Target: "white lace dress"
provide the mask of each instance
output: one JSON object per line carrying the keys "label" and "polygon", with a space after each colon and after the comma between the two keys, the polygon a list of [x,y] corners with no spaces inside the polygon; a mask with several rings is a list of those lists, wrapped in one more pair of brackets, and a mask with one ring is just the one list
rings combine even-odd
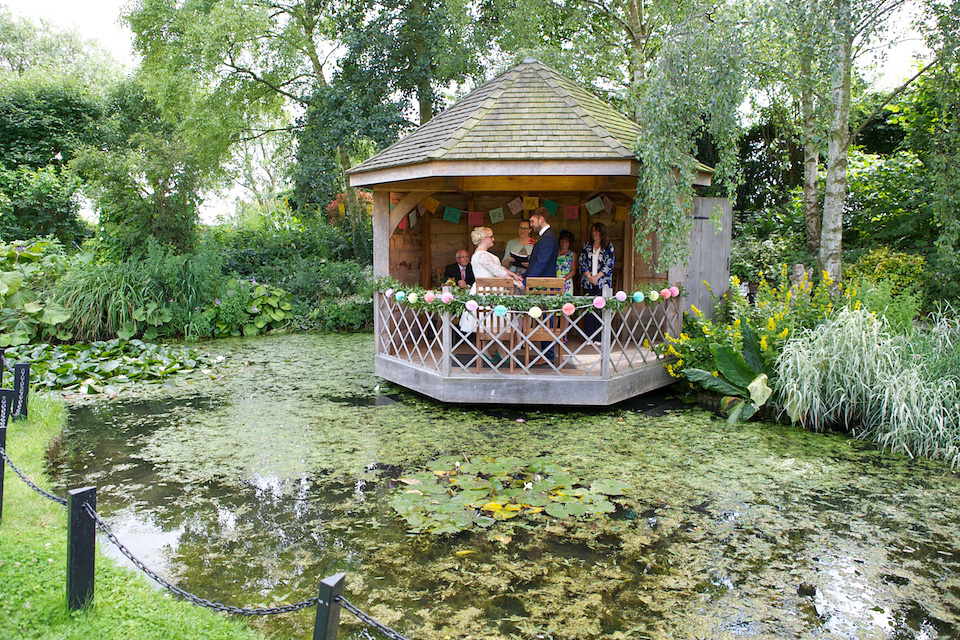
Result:
{"label": "white lace dress", "polygon": [[[512,273],[501,265],[500,260],[493,254],[485,250],[476,250],[471,259],[471,264],[475,278],[512,277]],[[465,311],[461,316],[459,325],[462,332],[466,334],[476,332],[478,325],[478,318],[475,312]],[[476,294],[476,281],[469,290],[471,294]]]}

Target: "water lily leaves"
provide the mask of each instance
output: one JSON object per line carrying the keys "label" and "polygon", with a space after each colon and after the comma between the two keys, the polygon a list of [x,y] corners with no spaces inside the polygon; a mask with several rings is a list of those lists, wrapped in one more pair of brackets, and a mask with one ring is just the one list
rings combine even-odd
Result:
{"label": "water lily leaves", "polygon": [[629,484],[616,480],[602,480],[594,482],[590,486],[590,490],[593,492],[609,496],[616,496],[623,495],[632,488]]}
{"label": "water lily leaves", "polygon": [[[406,521],[410,531],[415,533],[452,534],[478,527],[487,528],[498,522],[522,518],[534,518],[544,513],[554,518],[568,519],[593,517],[614,512],[616,507],[606,496],[621,496],[631,488],[624,483],[612,480],[599,480],[588,488],[579,485],[579,478],[542,459],[527,461],[512,457],[498,459],[490,458],[472,461],[453,456],[447,456],[428,463],[428,470],[407,475],[397,480],[401,485],[391,502],[396,513]],[[530,528],[529,524],[521,523],[515,526]]]}

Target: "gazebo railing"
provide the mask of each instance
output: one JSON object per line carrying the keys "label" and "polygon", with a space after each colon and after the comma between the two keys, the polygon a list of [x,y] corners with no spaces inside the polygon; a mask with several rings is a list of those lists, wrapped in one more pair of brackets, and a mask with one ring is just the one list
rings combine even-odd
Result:
{"label": "gazebo railing", "polygon": [[[377,317],[376,353],[447,377],[476,375],[565,376],[591,376],[607,378],[650,366],[659,366],[662,359],[653,348],[664,342],[667,334],[679,335],[682,313],[679,298],[629,305],[619,310],[584,310],[572,320],[557,310],[535,318],[524,313],[508,312],[509,322],[483,333],[484,343],[479,347],[474,335],[461,333],[458,320],[449,312],[419,310],[377,293],[374,298]],[[587,315],[596,316],[601,330],[595,335],[587,335],[583,321]],[[545,357],[551,350],[555,358],[549,360]],[[550,339],[540,340],[545,334],[552,334]]]}

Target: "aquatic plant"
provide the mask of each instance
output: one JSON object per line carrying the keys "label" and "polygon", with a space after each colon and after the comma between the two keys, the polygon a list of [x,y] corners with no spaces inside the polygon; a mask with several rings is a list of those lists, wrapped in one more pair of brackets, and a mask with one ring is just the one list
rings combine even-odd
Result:
{"label": "aquatic plant", "polygon": [[520,517],[548,516],[559,519],[585,518],[614,512],[617,508],[610,498],[623,495],[631,487],[617,480],[594,481],[588,488],[581,485],[581,480],[546,458],[522,459],[513,457],[501,458],[487,458],[474,462],[466,458],[447,456],[429,463],[427,469],[398,479],[401,484],[390,503],[397,514],[405,520],[411,531],[416,533],[453,534],[472,529],[491,527],[495,522]]}
{"label": "aquatic plant", "polygon": [[933,328],[927,333],[914,336],[898,336],[891,333],[884,318],[867,311],[844,309],[825,324],[791,341],[784,350],[778,365],[779,374],[777,388],[782,403],[791,419],[819,431],[836,424],[851,431],[855,436],[877,442],[893,451],[945,460],[955,467],[960,465],[960,377],[955,367],[960,360],[960,324],[952,311],[935,316]]}
{"label": "aquatic plant", "polygon": [[706,390],[722,394],[721,407],[728,416],[728,422],[732,424],[749,419],[770,397],[772,390],[767,384],[768,374],[762,360],[760,344],[755,331],[746,321],[742,326],[742,334],[744,347],[742,355],[729,346],[714,343],[709,346],[713,359],[713,373],[701,369],[687,368],[682,371],[689,381],[698,385]]}
{"label": "aquatic plant", "polygon": [[85,395],[105,392],[118,393],[127,383],[159,381],[175,373],[188,373],[200,368],[215,366],[216,359],[193,349],[147,343],[136,340],[115,340],[72,345],[53,345],[48,343],[7,348],[3,354],[7,362],[31,363],[31,385],[44,388],[75,391]]}

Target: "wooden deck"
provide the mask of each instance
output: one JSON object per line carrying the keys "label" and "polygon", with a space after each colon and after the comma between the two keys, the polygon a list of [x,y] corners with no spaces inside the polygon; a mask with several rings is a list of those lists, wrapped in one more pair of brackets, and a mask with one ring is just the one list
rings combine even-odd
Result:
{"label": "wooden deck", "polygon": [[[478,346],[474,337],[461,334],[456,321],[449,313],[416,312],[391,299],[376,295],[376,341],[375,373],[390,381],[441,401],[455,403],[559,405],[609,405],[673,383],[664,368],[665,358],[656,354],[652,347],[664,341],[666,333],[678,335],[681,312],[676,300],[653,305],[634,305],[619,311],[595,312],[602,323],[599,345],[594,345],[578,322],[566,322],[564,317],[555,341],[532,340],[527,337],[550,321],[547,317],[538,321],[520,317],[507,329],[490,338],[490,343]],[[550,349],[556,357],[551,361],[543,357]]]}

